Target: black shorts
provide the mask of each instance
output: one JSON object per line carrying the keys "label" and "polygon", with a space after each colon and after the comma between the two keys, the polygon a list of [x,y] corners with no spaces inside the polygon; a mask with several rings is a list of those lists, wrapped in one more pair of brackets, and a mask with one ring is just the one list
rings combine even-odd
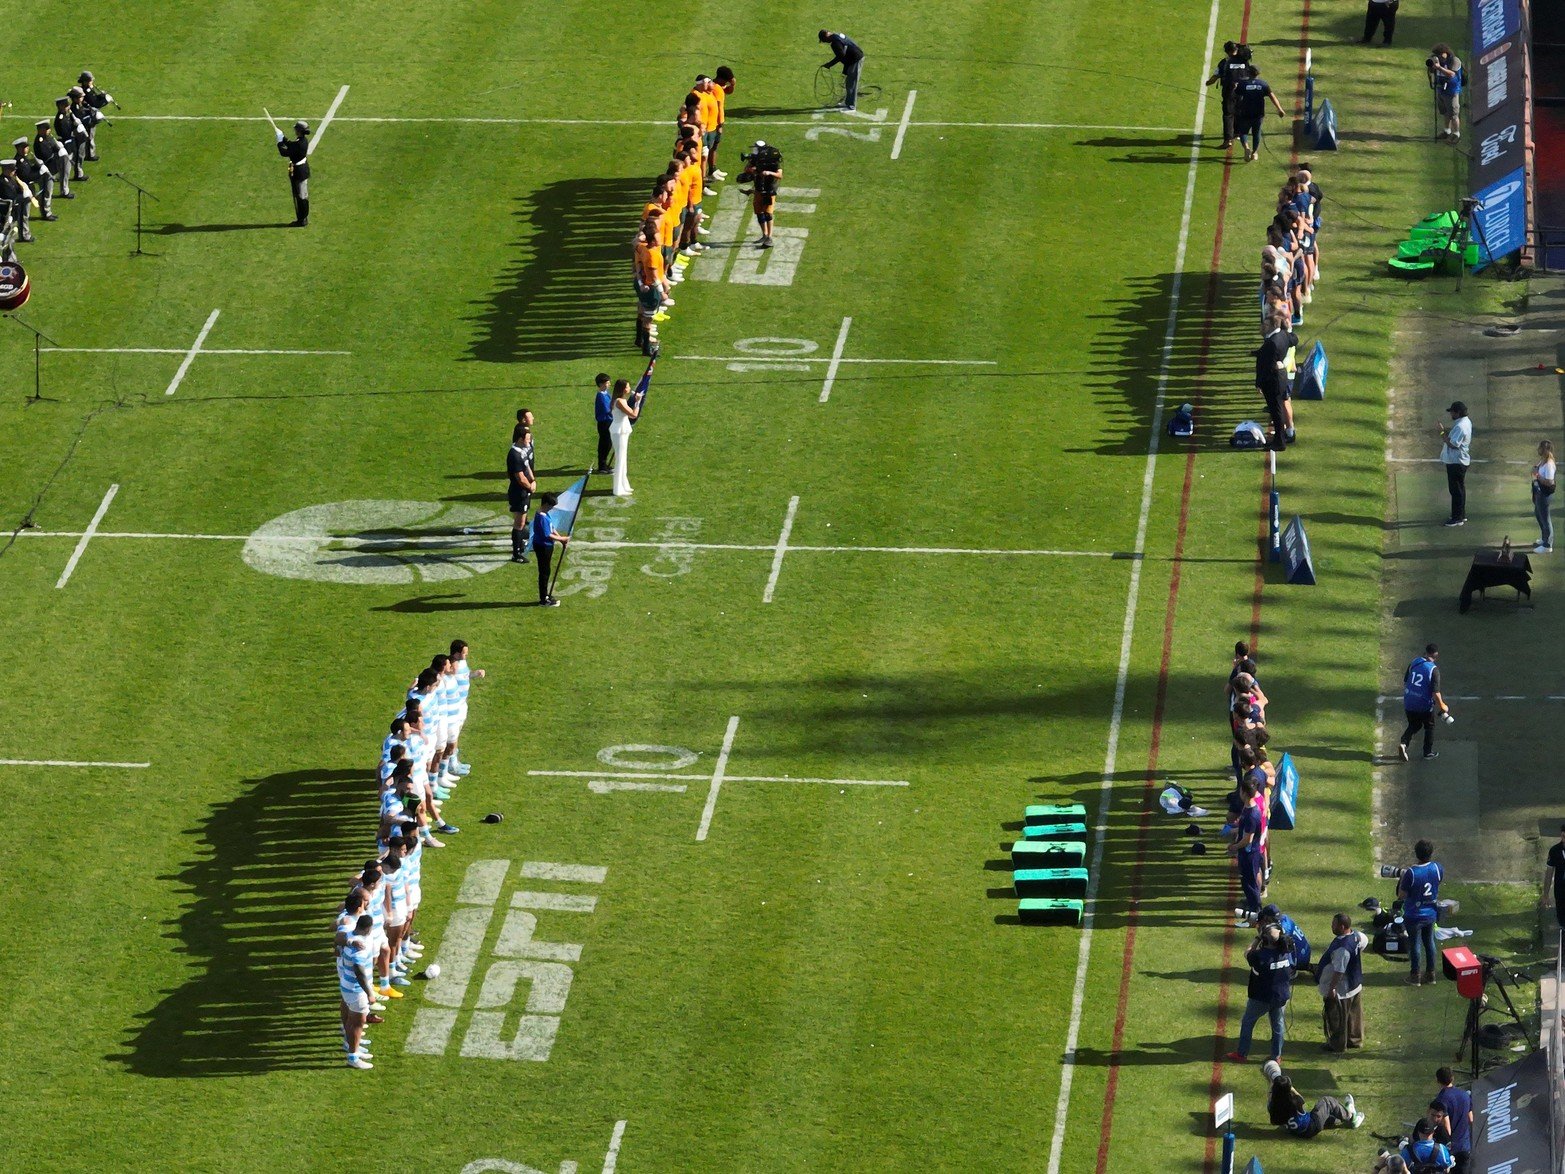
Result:
{"label": "black shorts", "polygon": [[509,511],[515,514],[524,514],[529,510],[531,501],[532,493],[513,484],[508,488],[508,501]]}

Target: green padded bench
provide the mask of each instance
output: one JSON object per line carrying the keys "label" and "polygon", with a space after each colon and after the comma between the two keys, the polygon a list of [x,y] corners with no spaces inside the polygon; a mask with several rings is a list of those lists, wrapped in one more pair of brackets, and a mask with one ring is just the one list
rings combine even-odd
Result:
{"label": "green padded bench", "polygon": [[[1017,884],[1018,896],[1027,895],[1065,899],[1076,899],[1085,898],[1088,875],[1086,868],[1075,867],[1039,866],[1013,870],[1013,881]],[[1021,876],[1027,874],[1028,895],[1021,892]]]}
{"label": "green padded bench", "polygon": [[1028,840],[1077,841],[1084,844],[1087,837],[1086,823],[1070,822],[1068,823],[1050,823],[1030,825],[1023,828],[1024,838]]}
{"label": "green padded bench", "polygon": [[1018,904],[1018,917],[1025,924],[1080,926],[1084,915],[1084,903],[1079,900],[1030,898],[1020,900]]}
{"label": "green padded bench", "polygon": [[[1061,896],[1060,888],[1061,882],[1056,874],[1062,872],[1084,871],[1079,857],[1073,858],[1066,854],[1057,854],[1035,867],[1013,870],[1013,883],[1018,897],[1046,896]],[[1079,848],[1079,845],[1058,845],[1062,848]],[[1084,896],[1084,880],[1082,893]]]}
{"label": "green padded bench", "polygon": [[1030,805],[1026,807],[1024,821],[1026,825],[1074,822],[1086,822],[1086,808],[1080,804],[1067,804],[1065,805]]}

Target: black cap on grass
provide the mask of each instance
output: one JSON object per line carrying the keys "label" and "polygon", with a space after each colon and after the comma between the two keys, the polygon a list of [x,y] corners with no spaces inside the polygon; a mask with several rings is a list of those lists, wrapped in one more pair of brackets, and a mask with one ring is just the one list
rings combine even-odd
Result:
{"label": "black cap on grass", "polygon": [[1189,849],[1189,854],[1198,855],[1203,855],[1207,854],[1207,848],[1203,841],[1198,840],[1191,843]]}
{"label": "black cap on grass", "polygon": [[486,814],[482,819],[482,822],[488,824],[497,824],[503,821],[503,814],[494,812]]}
{"label": "black cap on grass", "polygon": [[1199,824],[1192,822],[1185,827],[1185,835],[1200,837],[1203,833]]}

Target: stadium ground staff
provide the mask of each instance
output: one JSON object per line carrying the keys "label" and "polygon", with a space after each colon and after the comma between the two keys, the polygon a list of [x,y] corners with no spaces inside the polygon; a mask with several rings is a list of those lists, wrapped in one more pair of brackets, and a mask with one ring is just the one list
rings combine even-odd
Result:
{"label": "stadium ground staff", "polygon": [[53,129],[60,144],[66,149],[71,165],[71,178],[84,182],[89,180],[82,165],[86,157],[86,131],[71,109],[71,100],[68,96],[56,99],[57,112],[53,121]]}
{"label": "stadium ground staff", "polygon": [[310,172],[308,159],[309,147],[309,129],[306,121],[300,120],[294,123],[295,139],[287,140],[280,129],[276,131],[278,154],[288,160],[288,171],[296,216],[293,226],[303,227],[308,225],[310,202],[308,183]]}
{"label": "stadium ground staff", "polygon": [[513,441],[507,454],[508,508],[514,518],[511,534],[512,562],[526,563],[527,521],[532,495],[536,488],[534,469],[534,450],[531,434],[525,425],[518,423],[513,431]]}
{"label": "stadium ground staff", "polygon": [[1399,0],[1368,0],[1363,35],[1360,42],[1366,44],[1370,43],[1377,28],[1383,30],[1382,44],[1388,46],[1392,43],[1395,27]]}
{"label": "stadium ground staff", "polygon": [[59,217],[52,212],[52,200],[54,185],[54,177],[51,171],[30,152],[29,140],[24,136],[13,140],[14,156],[18,166],[18,178],[31,189],[39,204],[39,218],[45,221],[55,221]]}
{"label": "stadium ground staff", "polygon": [[538,568],[539,604],[545,607],[555,607],[560,605],[558,600],[549,594],[549,579],[555,543],[567,544],[570,536],[557,532],[553,526],[548,512],[559,502],[556,494],[549,492],[542,495],[541,506],[534,519],[532,528],[533,546]]}
{"label": "stadium ground staff", "polygon": [[1473,1140],[1472,1134],[1473,1114],[1471,1092],[1454,1086],[1454,1075],[1450,1067],[1440,1067],[1435,1074],[1440,1088],[1435,1100],[1445,1111],[1446,1127],[1450,1137],[1449,1145],[1457,1174],[1463,1174],[1470,1169]]}
{"label": "stadium ground staff", "polygon": [[1270,86],[1260,77],[1259,70],[1253,64],[1245,66],[1245,76],[1235,87],[1235,130],[1241,142],[1248,136],[1251,141],[1245,144],[1245,160],[1253,162],[1259,153],[1262,127],[1265,116],[1265,103],[1269,99],[1280,117],[1286,117],[1286,113]]}
{"label": "stadium ground staff", "polygon": [[613,416],[612,408],[611,379],[607,373],[599,373],[595,378],[594,415],[597,434],[597,460],[593,472],[600,475],[609,473],[612,444],[610,432]]}
{"label": "stadium ground staff", "polygon": [[1441,460],[1445,466],[1452,511],[1446,527],[1458,527],[1466,524],[1466,499],[1465,480],[1471,461],[1470,449],[1472,437],[1472,425],[1465,402],[1455,400],[1446,411],[1452,418],[1452,423],[1448,429],[1443,422],[1437,425],[1442,439]]}
{"label": "stadium ground staff", "polygon": [[1540,528],[1540,539],[1534,548],[1534,553],[1551,553],[1553,549],[1550,506],[1557,484],[1557,468],[1552,441],[1544,440],[1539,443],[1537,450],[1538,460],[1531,473],[1531,491],[1535,517]]}
{"label": "stadium ground staff", "polygon": [[[1429,985],[1436,982],[1435,964],[1436,954],[1434,931],[1437,918],[1440,885],[1443,880],[1443,868],[1432,860],[1436,849],[1431,841],[1422,838],[1414,845],[1416,864],[1404,870],[1398,881],[1398,895],[1404,900],[1403,913],[1409,936],[1410,974],[1405,981],[1410,985]],[[1420,978],[1420,954],[1424,963]]]}
{"label": "stadium ground staff", "polygon": [[1399,741],[1399,755],[1403,762],[1409,761],[1408,748],[1412,738],[1421,728],[1423,732],[1423,755],[1425,759],[1437,758],[1439,754],[1433,748],[1434,712],[1437,707],[1443,715],[1449,717],[1449,706],[1443,701],[1438,663],[1439,650],[1437,644],[1431,643],[1426,646],[1424,655],[1413,659],[1404,675],[1404,709],[1408,724]]}
{"label": "stadium ground staff", "polygon": [[1368,936],[1354,929],[1349,915],[1339,912],[1332,920],[1333,940],[1323,953],[1317,968],[1319,989],[1323,1000],[1323,1022],[1326,1050],[1336,1052],[1363,1047],[1362,987],[1362,953],[1369,945]]}
{"label": "stadium ground staff", "polygon": [[1249,59],[1239,51],[1248,48],[1233,41],[1226,41],[1224,45],[1224,56],[1205,85],[1220,84],[1223,128],[1223,148],[1231,147],[1235,129],[1235,91],[1238,84],[1245,76],[1245,68]]}
{"label": "stadium ground staff", "polygon": [[845,89],[845,93],[841,108],[850,111],[855,109],[864,52],[847,34],[820,29],[817,39],[831,48],[835,56],[822,67],[828,69],[837,64],[842,64]]}
{"label": "stadium ground staff", "polygon": [[1565,824],[1561,824],[1559,841],[1549,847],[1547,856],[1544,882],[1541,900],[1545,908],[1553,907],[1560,930],[1565,933]]}
{"label": "stadium ground staff", "polygon": [[52,124],[49,120],[39,120],[35,127],[36,133],[33,142],[33,152],[36,158],[50,170],[55,180],[60,186],[60,196],[65,199],[74,199],[75,195],[70,190],[70,153],[55,136]]}

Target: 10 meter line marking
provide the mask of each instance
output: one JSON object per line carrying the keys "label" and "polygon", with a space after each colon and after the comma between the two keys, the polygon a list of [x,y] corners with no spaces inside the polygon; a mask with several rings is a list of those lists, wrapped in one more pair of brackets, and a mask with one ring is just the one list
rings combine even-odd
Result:
{"label": "10 meter line marking", "polygon": [[828,402],[832,387],[843,359],[846,340],[852,323],[852,317],[844,317],[827,370],[823,388],[818,401],[823,404]]}
{"label": "10 meter line marking", "polygon": [[116,483],[111,485],[105,494],[88,526],[81,536],[61,575],[56,584],[56,589],[63,589],[68,583],[89,543],[96,533],[101,522],[117,493],[120,486]]}
{"label": "10 meter line marking", "polygon": [[730,717],[725,735],[712,778],[709,791],[698,828],[696,839],[700,843],[706,839],[714,813],[719,793],[740,720],[739,716],[735,715]]}
{"label": "10 meter line marking", "polygon": [[201,329],[194,343],[187,352],[171,382],[165,392],[165,396],[172,396],[181,384],[194,360],[201,350],[204,343],[220,314],[220,309],[214,309]]}
{"label": "10 meter line marking", "polygon": [[890,157],[894,161],[899,159],[917,95],[917,90],[910,90],[894,141]]}

